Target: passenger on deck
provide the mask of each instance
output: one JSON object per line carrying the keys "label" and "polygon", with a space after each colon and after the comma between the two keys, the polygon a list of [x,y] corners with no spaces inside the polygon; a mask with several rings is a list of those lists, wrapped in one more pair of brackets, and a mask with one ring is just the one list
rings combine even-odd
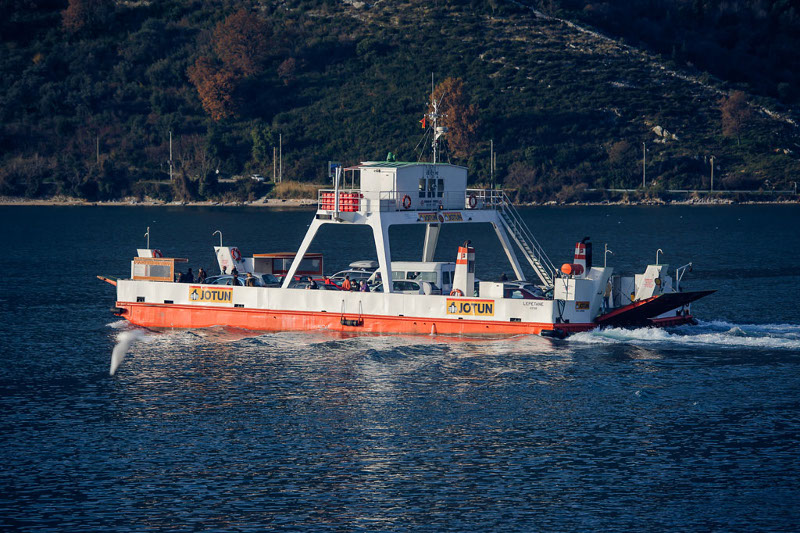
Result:
{"label": "passenger on deck", "polygon": [[508,281],[508,278],[505,272],[503,272],[500,278],[500,281],[503,282]]}
{"label": "passenger on deck", "polygon": [[197,280],[197,282],[201,284],[205,282],[207,275],[203,268],[201,266],[198,271]]}
{"label": "passenger on deck", "polygon": [[345,278],[344,282],[342,284],[342,289],[346,291],[350,291],[351,289],[351,281],[350,283],[349,275],[346,275]]}
{"label": "passenger on deck", "polygon": [[368,286],[366,280],[362,280],[360,286],[360,292],[367,292],[369,291]]}
{"label": "passenger on deck", "polygon": [[189,267],[186,274],[184,275],[183,280],[184,283],[194,283],[195,279],[194,280],[194,275],[191,267]]}
{"label": "passenger on deck", "polygon": [[235,265],[234,265],[231,271],[231,274],[236,276],[239,273],[238,270]]}
{"label": "passenger on deck", "polygon": [[251,287],[255,287],[256,285],[256,279],[250,272],[246,272],[245,286]]}
{"label": "passenger on deck", "polygon": [[239,283],[238,273],[233,273],[233,277],[232,278],[228,284],[233,286],[237,286],[241,285]]}
{"label": "passenger on deck", "polygon": [[179,272],[178,271],[175,275],[175,282],[178,283],[182,283],[183,281],[183,273]]}
{"label": "passenger on deck", "polygon": [[226,275],[227,273],[227,266],[223,266],[221,271],[222,275]]}

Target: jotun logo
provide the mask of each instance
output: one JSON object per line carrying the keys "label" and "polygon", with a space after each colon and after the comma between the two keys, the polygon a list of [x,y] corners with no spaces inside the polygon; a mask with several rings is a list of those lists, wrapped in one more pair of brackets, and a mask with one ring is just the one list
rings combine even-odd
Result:
{"label": "jotun logo", "polygon": [[491,316],[495,315],[494,314],[493,310],[494,302],[477,300],[467,300],[447,299],[446,312],[449,315]]}
{"label": "jotun logo", "polygon": [[232,287],[208,288],[197,286],[189,286],[189,299],[190,303],[232,303]]}

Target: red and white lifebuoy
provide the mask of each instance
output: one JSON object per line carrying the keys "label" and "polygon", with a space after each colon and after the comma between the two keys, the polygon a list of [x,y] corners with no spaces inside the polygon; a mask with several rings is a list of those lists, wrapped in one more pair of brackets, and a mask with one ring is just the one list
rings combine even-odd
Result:
{"label": "red and white lifebuoy", "polygon": [[450,296],[463,296],[463,292],[459,289],[454,289],[450,291]]}
{"label": "red and white lifebuoy", "polygon": [[468,204],[471,209],[476,207],[477,203],[477,198],[475,194],[471,194],[468,199]]}
{"label": "red and white lifebuoy", "polygon": [[152,257],[155,258],[162,258],[163,256],[162,252],[158,249],[154,249],[153,251],[152,249]]}
{"label": "red and white lifebuoy", "polygon": [[402,205],[404,209],[409,209],[412,203],[411,199],[409,195],[405,195],[402,200]]}
{"label": "red and white lifebuoy", "polygon": [[231,248],[231,255],[234,260],[238,262],[242,260],[242,256],[241,253],[238,248]]}

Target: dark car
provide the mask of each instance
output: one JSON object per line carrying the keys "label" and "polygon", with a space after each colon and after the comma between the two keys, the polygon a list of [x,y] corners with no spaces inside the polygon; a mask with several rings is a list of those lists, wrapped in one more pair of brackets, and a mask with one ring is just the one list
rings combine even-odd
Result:
{"label": "dark car", "polygon": [[281,287],[281,280],[272,274],[260,274],[260,277],[263,283],[264,284],[260,286],[269,287]]}
{"label": "dark car", "polygon": [[[300,289],[312,289],[312,282],[308,281],[294,281],[289,284],[289,288]],[[331,290],[338,291],[343,289],[334,284],[328,284],[316,282],[313,282],[316,290]]]}

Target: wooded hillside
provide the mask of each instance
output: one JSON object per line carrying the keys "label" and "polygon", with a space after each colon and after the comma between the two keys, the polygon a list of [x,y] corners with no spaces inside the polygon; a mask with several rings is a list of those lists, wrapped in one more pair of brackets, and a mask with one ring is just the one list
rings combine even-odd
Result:
{"label": "wooded hillside", "polygon": [[[468,111],[468,119],[451,112],[451,146],[444,158],[469,167],[472,181],[488,184],[490,140],[497,151],[497,180],[522,200],[575,199],[587,188],[633,188],[641,186],[643,148],[646,152],[647,189],[652,195],[669,188],[709,188],[710,156],[715,156],[715,189],[791,189],[800,172],[797,115],[789,109],[799,101],[796,50],[800,48],[797,11],[789,1],[733,2],[662,0],[591,3],[565,0],[524,4],[500,0],[379,2],[374,5],[333,0],[243,1],[181,0],[1,0],[0,39],[2,43],[0,90],[0,195],[37,197],[58,194],[95,200],[128,197],[252,199],[269,192],[269,186],[246,178],[253,173],[272,177],[273,150],[283,138],[283,179],[324,184],[329,159],[349,164],[396,154],[399,160],[418,160],[422,155],[420,119],[427,109],[431,76],[459,87],[459,107]],[[174,181],[169,181],[169,132],[172,132]],[[220,183],[218,179],[245,176],[237,183]]]}

